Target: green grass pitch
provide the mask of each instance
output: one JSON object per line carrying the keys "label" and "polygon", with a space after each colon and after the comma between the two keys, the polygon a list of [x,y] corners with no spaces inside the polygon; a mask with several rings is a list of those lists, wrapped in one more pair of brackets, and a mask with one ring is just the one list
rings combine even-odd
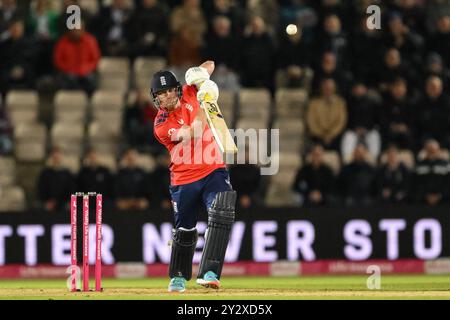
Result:
{"label": "green grass pitch", "polygon": [[166,300],[172,299],[181,300],[207,300],[211,299],[232,300],[254,299],[258,300],[293,299],[433,299],[450,299],[450,275],[419,275],[397,276],[387,275],[381,277],[381,289],[369,290],[366,284],[367,276],[329,276],[299,277],[223,277],[221,290],[206,289],[196,285],[194,280],[189,281],[186,292],[179,294],[167,293],[168,278],[122,279],[103,279],[104,291],[100,293],[94,292],[80,292],[72,293],[67,290],[65,280],[0,280],[0,299],[32,299],[93,300],[97,299],[130,300],[140,300],[144,299],[153,300],[161,299]]}

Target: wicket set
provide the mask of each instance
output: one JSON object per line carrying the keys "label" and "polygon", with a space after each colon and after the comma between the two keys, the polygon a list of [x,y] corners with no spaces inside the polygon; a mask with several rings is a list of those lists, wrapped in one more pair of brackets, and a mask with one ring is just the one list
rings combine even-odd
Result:
{"label": "wicket set", "polygon": [[73,292],[77,291],[77,268],[78,264],[77,257],[77,216],[78,212],[77,203],[78,198],[82,197],[82,271],[82,291],[89,291],[89,201],[90,197],[95,197],[96,203],[95,207],[96,217],[95,258],[95,291],[102,291],[101,281],[102,273],[101,249],[102,231],[102,211],[103,199],[102,194],[98,194],[94,192],[90,192],[86,194],[81,192],[76,193],[71,195],[71,203],[70,207],[71,211],[71,263],[72,267],[71,290]]}

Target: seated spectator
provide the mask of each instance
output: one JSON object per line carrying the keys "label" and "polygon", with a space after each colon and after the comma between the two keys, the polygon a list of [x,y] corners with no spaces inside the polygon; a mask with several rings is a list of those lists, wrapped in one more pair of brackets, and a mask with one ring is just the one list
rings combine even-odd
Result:
{"label": "seated spectator", "polygon": [[328,51],[322,54],[320,66],[316,67],[314,71],[314,75],[312,83],[312,88],[313,95],[320,94],[320,84],[324,78],[331,78],[335,81],[337,88],[337,92],[341,94],[346,95],[350,87],[352,79],[351,73],[337,67],[337,58],[335,53]]}
{"label": "seated spectator", "polygon": [[169,48],[168,61],[170,66],[172,67],[176,74],[183,74],[190,67],[194,65],[199,65],[201,62],[201,54],[200,49],[201,43],[193,28],[190,27],[190,25],[186,25],[173,37],[170,43]]}
{"label": "seated spectator", "polygon": [[449,131],[450,121],[450,102],[448,96],[444,93],[441,79],[436,76],[431,76],[426,80],[425,91],[425,95],[420,101],[418,105],[416,124],[417,136],[418,140],[421,145],[430,138],[435,139],[442,145],[447,148],[450,147],[450,135]]}
{"label": "seated spectator", "polygon": [[6,111],[6,107],[3,106],[1,96],[0,97],[0,155],[7,155],[11,153],[12,152],[13,144],[12,139],[13,127]]}
{"label": "seated spectator", "polygon": [[[427,58],[422,78],[424,80],[428,79],[431,76],[435,76],[439,77],[442,81],[444,90],[450,90],[450,71],[447,66],[445,66],[442,58],[438,53],[431,52],[427,57]],[[423,81],[423,87],[426,81]]]}
{"label": "seated spectator", "polygon": [[135,10],[130,19],[129,30],[130,56],[133,59],[139,56],[165,56],[168,43],[168,9],[164,4],[160,3],[156,0],[142,0],[142,6],[139,10]]}
{"label": "seated spectator", "polygon": [[209,13],[207,14],[209,30],[213,29],[214,21],[218,16],[226,17],[231,24],[231,33],[232,37],[236,39],[241,37],[243,33],[245,25],[245,11],[236,1],[228,0],[215,0],[211,1],[203,1],[202,5],[205,5],[204,11]]}
{"label": "seated spectator", "polygon": [[339,180],[339,188],[342,193],[345,205],[349,206],[358,205],[367,205],[371,204],[376,194],[376,170],[371,166],[367,160],[367,150],[365,146],[361,144],[358,144],[354,151],[353,161],[342,168]]}
{"label": "seated spectator", "polygon": [[283,33],[282,41],[277,53],[277,87],[301,87],[309,90],[310,88],[313,72],[309,67],[311,59],[309,46],[302,41],[302,31],[299,25],[296,32],[292,34],[287,34]]}
{"label": "seated spectator", "polygon": [[414,181],[415,191],[415,199],[420,202],[430,205],[435,205],[443,202],[447,198],[448,194],[449,161],[444,159],[442,155],[442,151],[438,142],[432,139],[425,142],[423,159],[419,159],[416,165]]}
{"label": "seated spectator", "polygon": [[194,41],[200,41],[207,29],[207,23],[202,10],[200,6],[200,0],[183,0],[183,4],[176,7],[171,11],[170,18],[170,29],[172,33],[177,34],[187,26],[192,30],[192,34],[198,38]]}
{"label": "seated spectator", "polygon": [[156,167],[149,177],[150,180],[148,184],[150,188],[151,192],[150,197],[150,201],[156,206],[163,209],[170,209],[172,206],[171,201],[171,197],[169,189],[170,183],[170,175],[169,166],[171,161],[170,154],[164,151],[157,159],[157,165]]}
{"label": "seated spectator", "polygon": [[351,96],[347,101],[349,118],[347,129],[344,134],[341,143],[341,155],[344,162],[347,162],[353,154],[354,149],[359,142],[367,146],[372,159],[376,160],[379,155],[381,147],[381,138],[377,126],[379,122],[379,106],[368,95],[368,90],[363,82],[358,81],[353,84]]}
{"label": "seated spectator", "polygon": [[336,94],[336,87],[334,79],[324,79],[321,84],[321,95],[310,100],[306,114],[306,124],[313,139],[316,143],[320,143],[328,149],[333,149],[337,150],[339,138],[347,123],[347,112],[345,100],[340,96]]}
{"label": "seated spectator", "polygon": [[23,21],[26,17],[25,12],[17,4],[17,0],[1,0],[0,13],[0,43],[6,40],[10,37],[10,32],[9,28],[12,23],[19,20]]}
{"label": "seated spectator", "polygon": [[24,36],[24,21],[18,20],[9,25],[9,30],[10,37],[5,41],[0,43],[0,90],[4,93],[12,89],[26,89],[34,87],[36,61],[35,48],[33,41]]}
{"label": "seated spectator", "polygon": [[113,195],[113,177],[109,169],[102,165],[99,161],[97,152],[93,149],[90,149],[86,155],[83,161],[83,165],[81,169],[78,174],[78,190],[81,192],[93,192],[100,193],[106,197],[110,199]]}
{"label": "seated spectator", "polygon": [[239,56],[237,42],[231,34],[231,22],[226,16],[216,16],[213,21],[213,25],[212,32],[207,35],[205,39],[205,47],[203,51],[203,60],[213,60],[215,63],[215,70],[212,76],[212,80],[214,80],[222,90],[230,90],[236,92],[239,88],[239,81],[236,72],[238,69]]}
{"label": "seated spectator", "polygon": [[93,26],[92,30],[95,30],[96,37],[98,40],[103,55],[108,56],[121,56],[128,55],[128,43],[127,38],[129,18],[130,18],[132,11],[127,6],[127,2],[124,0],[113,0],[110,6],[104,7],[100,10],[100,12],[93,22]]}
{"label": "seated spectator", "polygon": [[300,204],[311,206],[322,205],[330,202],[334,191],[336,181],[331,168],[324,163],[324,149],[319,145],[315,145],[309,153],[310,161],[298,171],[292,189],[300,195]]}
{"label": "seated spectator", "polygon": [[156,140],[153,133],[153,124],[157,111],[150,99],[149,95],[143,91],[137,91],[136,98],[132,103],[127,106],[123,119],[124,121],[123,125],[124,133],[130,146],[136,148],[148,147],[151,148],[157,147],[159,144]]}
{"label": "seated spectator", "polygon": [[41,172],[38,181],[38,188],[39,198],[42,203],[45,210],[48,211],[58,211],[68,206],[70,199],[70,195],[75,192],[76,182],[74,177],[70,171],[62,165],[62,158],[63,156],[59,149],[55,148],[51,151],[46,166]]}
{"label": "seated spectator", "polygon": [[54,11],[51,8],[49,0],[37,0],[35,8],[31,10],[28,20],[28,33],[35,39],[37,46],[37,52],[39,64],[37,64],[37,76],[50,74],[53,70],[53,66],[51,57],[54,43],[58,37],[58,14]]}
{"label": "seated spectator", "polygon": [[383,142],[385,145],[394,144],[403,149],[411,149],[413,146],[413,139],[412,114],[414,111],[414,103],[412,99],[408,94],[408,89],[406,81],[402,78],[398,78],[392,83],[390,85],[388,94],[384,96],[380,122],[381,126],[381,133],[383,136]]}
{"label": "seated spectator", "polygon": [[241,164],[236,164],[229,167],[230,179],[233,188],[237,193],[237,206],[243,209],[247,209],[252,207],[258,203],[258,198],[261,185],[261,178],[260,169],[258,165],[249,163],[250,157],[248,147],[245,153],[245,163]]}
{"label": "seated spectator", "polygon": [[121,160],[121,167],[117,173],[115,181],[115,195],[117,208],[121,210],[142,210],[148,208],[149,202],[147,198],[148,188],[146,184],[148,181],[147,175],[145,171],[137,166],[138,155],[135,149],[128,149],[124,154]]}
{"label": "seated spectator", "polygon": [[[424,10],[426,5],[417,1],[401,0],[403,1],[394,1],[388,4],[388,8],[397,11],[401,13],[403,18],[404,23],[407,27],[416,32],[423,33],[425,32],[425,27],[424,22],[425,24],[426,11]],[[441,1],[431,1],[431,3],[438,3]]]}
{"label": "seated spectator", "polygon": [[424,47],[424,41],[423,37],[409,28],[403,21],[402,15],[398,12],[390,12],[388,19],[388,27],[384,42],[387,47],[394,47],[400,51],[401,55],[408,64],[413,68],[420,67],[422,60],[422,55]]}
{"label": "seated spectator", "polygon": [[264,20],[260,17],[257,16],[252,18],[250,25],[247,28],[243,41],[241,52],[240,74],[241,82],[244,87],[264,87],[269,89],[273,89],[274,62],[275,54],[275,47],[272,38],[266,30],[266,26]]}
{"label": "seated spectator", "polygon": [[55,46],[54,53],[54,63],[57,69],[60,73],[60,82],[63,89],[81,89],[85,91],[91,96],[96,87],[96,76],[95,72],[101,56],[97,41],[93,35],[85,31],[83,23],[81,29],[70,30],[63,36],[59,39]]}
{"label": "seated spectator", "polygon": [[403,203],[408,197],[411,174],[406,166],[400,161],[398,149],[394,146],[388,148],[386,155],[386,163],[381,166],[378,171],[378,188],[382,201],[388,203]]}
{"label": "seated spectator", "polygon": [[331,52],[335,53],[336,57],[337,69],[347,69],[350,67],[349,54],[349,42],[348,37],[342,29],[341,22],[340,18],[334,14],[330,14],[324,18],[323,24],[323,28],[321,34],[316,38],[316,42],[315,47],[313,53],[317,55],[323,52]]}
{"label": "seated spectator", "polygon": [[442,14],[439,18],[436,23],[437,29],[436,33],[428,38],[428,49],[438,53],[445,61],[445,65],[450,68],[450,49],[448,45],[450,42],[450,16],[447,12],[447,14]]}
{"label": "seated spectator", "polygon": [[[369,28],[367,21],[367,17],[364,15],[360,22],[360,24],[352,38],[351,45],[352,43],[352,57],[351,61],[352,67],[351,69],[356,77],[360,79],[364,79],[370,82],[373,77],[374,71],[374,62],[380,61],[382,46],[381,30],[374,28]],[[373,83],[369,83],[373,86]]]}
{"label": "seated spectator", "polygon": [[410,65],[406,62],[404,62],[401,55],[399,50],[395,48],[390,48],[385,52],[382,65],[375,71],[374,76],[376,83],[376,87],[382,92],[387,92],[389,88],[389,84],[396,80],[398,77],[403,78],[409,83],[416,81],[417,83],[417,78],[418,74],[414,72]]}

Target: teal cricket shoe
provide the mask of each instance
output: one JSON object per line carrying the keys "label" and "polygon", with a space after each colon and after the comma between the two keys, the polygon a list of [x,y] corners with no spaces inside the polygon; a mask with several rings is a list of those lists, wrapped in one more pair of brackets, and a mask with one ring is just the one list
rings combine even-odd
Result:
{"label": "teal cricket shoe", "polygon": [[170,280],[170,281],[168,289],[169,292],[184,292],[185,290],[185,286],[186,280],[182,277],[175,277]]}
{"label": "teal cricket shoe", "polygon": [[206,288],[220,289],[220,282],[217,276],[214,272],[210,271],[209,271],[204,274],[203,278],[198,278],[196,282],[197,282],[197,284],[201,285]]}

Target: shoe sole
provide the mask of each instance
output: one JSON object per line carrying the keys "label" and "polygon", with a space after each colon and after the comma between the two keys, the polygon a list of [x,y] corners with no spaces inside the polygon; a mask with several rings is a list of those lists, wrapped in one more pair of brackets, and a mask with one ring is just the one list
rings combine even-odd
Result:
{"label": "shoe sole", "polygon": [[168,289],[168,292],[173,293],[181,293],[185,292],[185,289],[181,290],[174,290]]}
{"label": "shoe sole", "polygon": [[216,289],[216,290],[220,288],[220,284],[219,280],[210,281],[206,281],[202,279],[197,279],[197,284],[198,284],[206,288],[209,288]]}

